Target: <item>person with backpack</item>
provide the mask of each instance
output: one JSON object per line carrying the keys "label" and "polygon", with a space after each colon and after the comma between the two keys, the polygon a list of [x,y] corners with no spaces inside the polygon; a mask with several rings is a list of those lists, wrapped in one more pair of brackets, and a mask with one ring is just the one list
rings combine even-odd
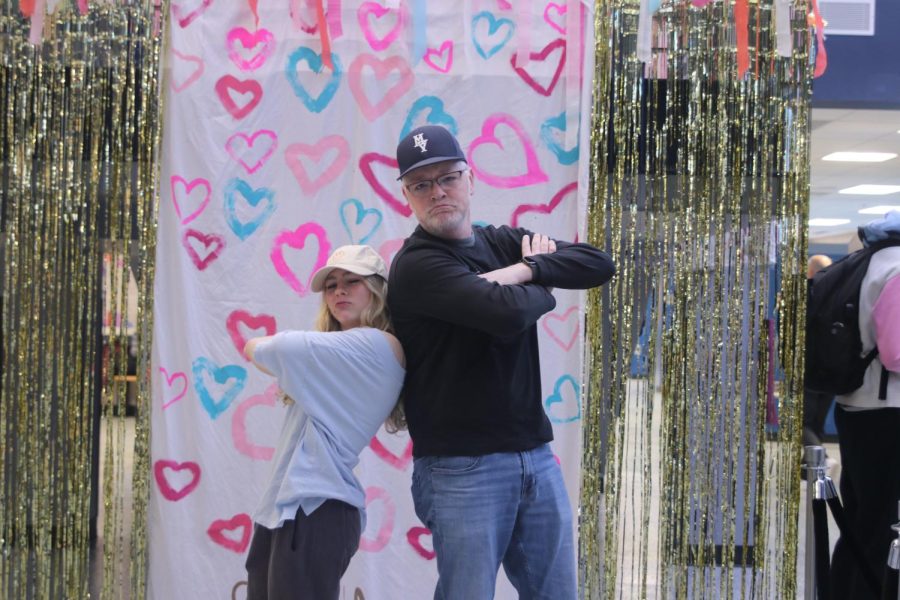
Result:
{"label": "person with backpack", "polygon": [[[802,440],[803,446],[822,446],[824,438],[824,424],[833,401],[834,393],[816,391],[805,386],[803,402],[803,421]],[[818,254],[810,256],[807,265],[807,280],[811,291],[813,279],[816,273],[832,264],[832,259],[826,255]],[[830,469],[836,462],[832,457],[826,457],[826,464]]]}
{"label": "person with backpack", "polygon": [[[897,507],[900,500],[900,212],[894,211],[860,228],[859,233],[864,248],[820,273],[813,285],[811,307],[814,303],[819,276],[847,261],[869,256],[859,288],[857,306],[858,334],[863,360],[869,361],[856,388],[836,395],[835,420],[838,432],[841,464],[840,491],[847,523],[862,547],[864,561],[880,578],[884,571],[891,541],[895,536],[890,527],[898,518]],[[846,540],[841,536],[837,541],[832,558],[831,581],[831,597],[862,599],[880,597],[862,578],[861,569]],[[840,329],[844,322],[835,319],[832,329]]]}

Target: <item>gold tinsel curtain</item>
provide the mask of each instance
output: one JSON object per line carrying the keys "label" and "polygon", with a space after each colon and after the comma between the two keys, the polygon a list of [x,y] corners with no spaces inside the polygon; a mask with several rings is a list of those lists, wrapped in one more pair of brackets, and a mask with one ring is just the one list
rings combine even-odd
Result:
{"label": "gold tinsel curtain", "polygon": [[589,400],[586,409],[580,539],[580,577],[586,598],[795,598],[798,506],[802,331],[796,329],[804,320],[810,83],[812,75],[807,2],[666,0],[655,13],[635,0],[599,0],[595,6],[595,101],[592,125],[592,196],[589,211],[589,241],[612,250],[620,271],[611,284],[589,296],[588,330],[590,353]]}
{"label": "gold tinsel curtain", "polygon": [[0,6],[0,100],[7,110],[0,129],[3,173],[0,188],[0,259],[2,274],[2,373],[0,380],[0,598],[142,597],[144,585],[145,520],[149,455],[148,364],[151,325],[147,308],[153,275],[159,110],[158,70],[164,3],[150,0],[113,3],[3,0]]}

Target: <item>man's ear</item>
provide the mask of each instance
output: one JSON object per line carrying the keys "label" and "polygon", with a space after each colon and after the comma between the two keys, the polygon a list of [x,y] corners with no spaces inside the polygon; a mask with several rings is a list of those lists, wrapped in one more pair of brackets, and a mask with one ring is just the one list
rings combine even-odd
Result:
{"label": "man's ear", "polygon": [[475,181],[473,169],[469,168],[466,174],[469,178],[470,196],[474,195],[474,185]]}

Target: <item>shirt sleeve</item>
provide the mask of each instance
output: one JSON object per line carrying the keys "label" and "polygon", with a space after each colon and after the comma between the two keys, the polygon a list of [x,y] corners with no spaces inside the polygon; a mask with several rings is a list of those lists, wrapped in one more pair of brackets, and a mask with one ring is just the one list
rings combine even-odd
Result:
{"label": "shirt sleeve", "polygon": [[555,299],[545,287],[538,285],[501,285],[482,278],[450,253],[425,247],[408,251],[401,258],[389,292],[404,309],[415,314],[479,330],[498,337],[504,337],[519,334],[537,321],[542,315],[555,307]]}
{"label": "shirt sleeve", "polygon": [[333,334],[305,331],[281,331],[265,342],[258,345],[254,354],[254,360],[266,368],[275,376],[282,391],[298,404],[311,417],[319,421],[325,417],[324,412],[327,408],[315,402],[315,398],[306,392],[310,378],[310,361],[315,360],[313,353],[333,350],[335,341]]}
{"label": "shirt sleeve", "polygon": [[884,286],[874,306],[872,316],[875,324],[876,342],[879,353],[879,359],[886,369],[893,372],[900,372],[900,275],[894,275]]}
{"label": "shirt sleeve", "polygon": [[[537,267],[533,273],[534,283],[553,288],[568,289],[588,289],[602,285],[609,281],[615,273],[615,264],[607,253],[587,243],[577,243],[555,240],[557,251],[549,254],[539,254],[531,257]],[[521,248],[521,240],[524,235],[533,236],[533,232],[520,228],[507,230],[517,238],[518,247]]]}

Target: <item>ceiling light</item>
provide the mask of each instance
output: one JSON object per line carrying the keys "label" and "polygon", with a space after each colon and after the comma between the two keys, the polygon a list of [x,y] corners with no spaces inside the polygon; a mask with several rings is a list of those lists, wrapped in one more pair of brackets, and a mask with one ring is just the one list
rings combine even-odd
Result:
{"label": "ceiling light", "polygon": [[886,185],[864,184],[839,190],[839,194],[868,195],[885,195],[900,192],[900,185]]}
{"label": "ceiling light", "polygon": [[877,215],[882,216],[891,211],[900,211],[900,205],[880,205],[862,209],[857,212],[860,214],[873,215]]}
{"label": "ceiling light", "polygon": [[843,225],[850,223],[850,219],[830,218],[814,218],[809,220],[809,226],[816,227],[831,227]]}
{"label": "ceiling light", "polygon": [[832,152],[821,159],[825,161],[848,162],[883,162],[897,157],[897,153],[873,152]]}

